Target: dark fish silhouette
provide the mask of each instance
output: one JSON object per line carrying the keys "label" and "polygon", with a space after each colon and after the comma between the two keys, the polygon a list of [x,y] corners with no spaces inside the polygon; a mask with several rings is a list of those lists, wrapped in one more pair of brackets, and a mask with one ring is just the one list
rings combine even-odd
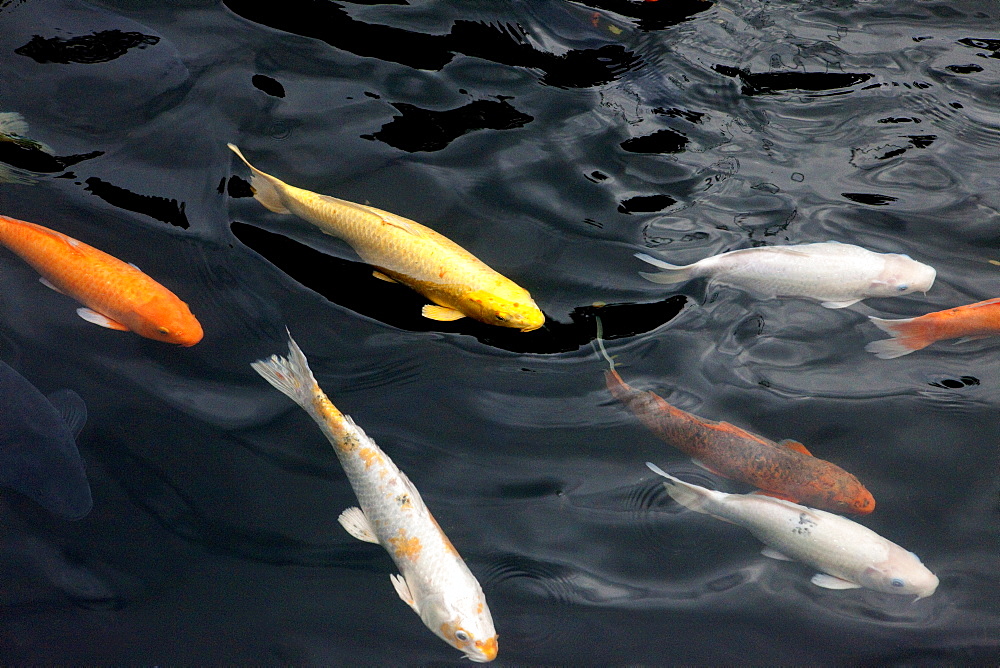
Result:
{"label": "dark fish silhouette", "polygon": [[86,422],[87,410],[82,398],[71,390],[61,390],[44,397],[29,381],[0,360],[0,485],[17,491],[29,497],[54,514],[69,519],[79,519],[88,514],[93,506],[91,492],[84,466],[74,439]]}

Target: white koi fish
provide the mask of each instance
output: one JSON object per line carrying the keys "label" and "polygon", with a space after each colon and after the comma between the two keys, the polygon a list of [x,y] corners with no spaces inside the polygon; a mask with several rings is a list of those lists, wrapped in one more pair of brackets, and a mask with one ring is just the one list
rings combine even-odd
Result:
{"label": "white koi fish", "polygon": [[760,494],[730,494],[711,490],[679,480],[647,462],[651,470],[667,479],[664,484],[671,497],[685,507],[744,527],[767,546],[761,553],[770,558],[801,561],[821,571],[812,577],[811,583],[829,589],[867,588],[882,592],[917,596],[917,600],[933,595],[938,585],[939,579],[922,564],[917,556],[861,525],[838,515]]}
{"label": "white koi fish", "polygon": [[639,274],[655,283],[670,284],[706,276],[711,283],[741,288],[767,297],[803,297],[819,300],[826,308],[843,308],[869,297],[891,297],[918,291],[927,293],[936,278],[936,270],[903,254],[878,253],[853,245],[829,241],[826,242],[785,246],[771,246],[737,250],[706,258],[687,266],[675,266],[643,253],[635,254],[638,258],[666,271]]}
{"label": "white koi fish", "polygon": [[497,656],[498,646],[493,621],[480,585],[421,499],[420,494],[407,477],[349,416],[344,415],[331,403],[317,383],[300,348],[289,335],[289,358],[275,356],[252,363],[253,368],[271,384],[296,402],[314,419],[333,446],[360,504],[344,511],[337,520],[354,538],[383,545],[401,571],[401,575],[391,575],[390,579],[398,595],[416,612],[427,627],[474,662],[490,662]]}

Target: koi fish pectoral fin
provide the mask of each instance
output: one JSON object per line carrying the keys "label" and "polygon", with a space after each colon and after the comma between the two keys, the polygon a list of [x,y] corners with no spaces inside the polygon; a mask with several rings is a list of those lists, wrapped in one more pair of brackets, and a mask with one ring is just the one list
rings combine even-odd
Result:
{"label": "koi fish pectoral fin", "polygon": [[122,331],[129,331],[128,327],[116,321],[86,307],[79,307],[76,312],[83,319],[94,324],[107,328]]}
{"label": "koi fish pectoral fin", "polygon": [[813,456],[809,450],[800,442],[790,439],[785,439],[778,442],[778,445],[799,453],[809,456]]}
{"label": "koi fish pectoral fin", "polygon": [[822,306],[831,309],[838,309],[848,307],[862,300],[859,298],[855,299],[840,301],[825,301],[821,303]]}
{"label": "koi fish pectoral fin", "polygon": [[989,334],[984,334],[978,335],[967,336],[960,338],[953,343],[953,345],[956,345],[972,341],[980,340],[990,338],[995,335]]}
{"label": "koi fish pectoral fin", "polygon": [[350,507],[340,514],[338,521],[350,535],[362,541],[373,543],[379,543],[378,539],[367,517],[361,509],[357,507]]}
{"label": "koi fish pectoral fin", "polygon": [[827,574],[821,573],[816,573],[811,579],[812,584],[824,588],[838,590],[861,588],[861,585]]}
{"label": "koi fish pectoral fin", "polygon": [[39,282],[54,291],[65,295],[66,293],[62,290],[53,284],[53,283],[43,276],[39,276]]}
{"label": "koi fish pectoral fin", "polygon": [[396,281],[385,274],[381,272],[377,271],[373,271],[372,273],[375,278],[391,283],[398,283]]}
{"label": "koi fish pectoral fin", "polygon": [[411,593],[408,585],[403,575],[394,574],[389,576],[394,588],[401,599],[415,611],[419,614],[419,610]]}
{"label": "koi fish pectoral fin", "polygon": [[432,304],[428,304],[422,307],[422,315],[426,318],[438,321],[454,321],[465,317],[465,314],[458,310],[447,307]]}
{"label": "koi fish pectoral fin", "polygon": [[795,561],[792,558],[770,547],[766,547],[761,550],[761,554],[766,557],[773,559],[784,561]]}

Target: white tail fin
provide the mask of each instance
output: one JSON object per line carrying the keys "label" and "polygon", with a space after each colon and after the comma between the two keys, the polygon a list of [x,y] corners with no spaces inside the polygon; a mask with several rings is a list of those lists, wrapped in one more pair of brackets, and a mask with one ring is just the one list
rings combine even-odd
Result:
{"label": "white tail fin", "polygon": [[29,131],[27,123],[21,114],[16,112],[0,112],[0,133],[10,135],[18,135],[22,137],[26,137]]}
{"label": "white tail fin", "polygon": [[906,355],[924,347],[929,344],[921,344],[907,336],[905,324],[912,322],[915,318],[890,320],[869,316],[870,320],[878,327],[887,333],[891,334],[894,338],[875,341],[869,343],[865,346],[865,350],[873,353],[881,359],[892,359]]}
{"label": "white tail fin", "polygon": [[711,500],[712,495],[717,493],[701,487],[687,483],[668,474],[654,464],[647,462],[647,468],[668,480],[664,484],[669,495],[680,504],[692,510],[703,513],[711,514],[705,507]]}
{"label": "white tail fin", "polygon": [[636,253],[635,257],[646,262],[665,270],[666,271],[654,273],[639,272],[640,276],[652,282],[663,284],[672,284],[687,281],[693,277],[691,269],[695,265],[679,266],[673,265],[643,253]]}
{"label": "white tail fin", "polygon": [[266,380],[273,386],[304,408],[310,414],[314,414],[313,401],[314,393],[317,383],[308,365],[307,359],[289,333],[289,351],[287,359],[273,354],[270,358],[254,362],[250,365]]}
{"label": "white tail fin", "polygon": [[254,190],[254,198],[269,210],[276,213],[291,213],[283,203],[280,190],[286,184],[275,177],[269,175],[253,167],[235,144],[229,143],[227,145],[247,166],[252,171],[251,185]]}

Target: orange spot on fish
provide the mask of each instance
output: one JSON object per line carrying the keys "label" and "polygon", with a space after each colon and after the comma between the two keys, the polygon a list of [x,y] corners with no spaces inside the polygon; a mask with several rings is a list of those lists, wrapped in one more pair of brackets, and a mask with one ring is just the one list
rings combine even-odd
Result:
{"label": "orange spot on fish", "polygon": [[475,641],[475,645],[483,654],[487,661],[491,661],[496,658],[498,651],[498,642],[497,635],[484,641]]}
{"label": "orange spot on fish", "polygon": [[407,537],[405,530],[401,528],[398,532],[398,536],[390,538],[389,541],[392,546],[394,554],[400,558],[406,558],[414,562],[418,558],[422,549],[422,545],[417,537]]}
{"label": "orange spot on fish", "polygon": [[430,519],[439,532],[445,548],[457,558],[461,558],[457,550],[448,538],[441,528],[434,516],[429,514]]}
{"label": "orange spot on fish", "polygon": [[363,448],[358,451],[358,456],[364,461],[366,469],[370,468],[374,462],[379,462],[383,459],[380,454],[371,448]]}

